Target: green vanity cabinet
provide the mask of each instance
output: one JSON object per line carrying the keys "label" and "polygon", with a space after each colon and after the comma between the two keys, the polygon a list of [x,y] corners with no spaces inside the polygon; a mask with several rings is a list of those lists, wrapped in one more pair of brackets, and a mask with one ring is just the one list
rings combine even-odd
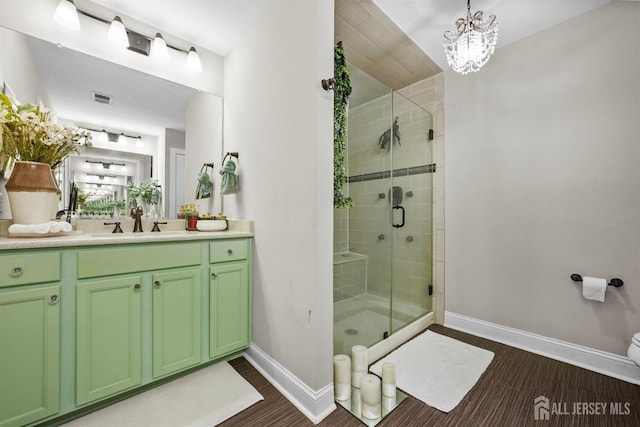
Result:
{"label": "green vanity cabinet", "polygon": [[141,290],[142,276],[134,276],[124,278],[86,282],[77,285],[76,310],[76,405],[83,405],[141,384],[141,370],[142,364],[141,347],[142,331]]}
{"label": "green vanity cabinet", "polygon": [[70,239],[68,245],[48,247],[44,238],[42,247],[31,241],[25,247],[0,252],[0,427],[12,427],[64,422],[74,415],[93,410],[193,369],[213,363],[240,352],[249,346],[251,337],[251,237],[242,231],[242,237],[207,237],[214,234],[201,233],[187,234],[182,238],[160,235],[158,241],[140,242],[140,235],[123,243],[81,237]]}
{"label": "green vanity cabinet", "polygon": [[247,240],[238,240],[234,241],[211,242],[210,261],[214,263],[210,264],[209,307],[209,355],[211,359],[235,352],[247,347],[250,341],[250,312],[251,308],[250,289],[250,248]]}
{"label": "green vanity cabinet", "polygon": [[201,274],[200,267],[183,270],[152,274],[153,289],[152,318],[153,340],[153,377],[157,378],[201,363],[202,305]]}
{"label": "green vanity cabinet", "polygon": [[22,287],[14,288],[10,291],[0,293],[0,427],[16,426],[22,426],[59,412],[60,354],[60,286],[47,286],[33,289]]}

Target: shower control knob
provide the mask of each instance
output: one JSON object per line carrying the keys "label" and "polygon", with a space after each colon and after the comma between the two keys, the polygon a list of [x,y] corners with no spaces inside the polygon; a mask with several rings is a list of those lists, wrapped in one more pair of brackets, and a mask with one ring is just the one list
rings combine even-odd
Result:
{"label": "shower control knob", "polygon": [[384,234],[380,234],[379,236],[378,234],[378,240],[383,240],[385,239],[385,235]]}
{"label": "shower control knob", "polygon": [[414,238],[413,236],[407,236],[406,239],[407,242],[413,242]]}
{"label": "shower control knob", "polygon": [[380,199],[385,199],[386,197],[387,196],[383,193],[379,193],[378,196]]}

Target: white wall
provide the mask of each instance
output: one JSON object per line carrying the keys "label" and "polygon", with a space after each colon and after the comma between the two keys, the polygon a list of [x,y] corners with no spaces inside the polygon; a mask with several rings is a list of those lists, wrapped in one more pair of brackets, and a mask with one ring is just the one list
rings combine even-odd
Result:
{"label": "white wall", "polygon": [[[448,311],[625,356],[632,334],[640,330],[640,235],[640,79],[639,29],[640,3],[614,2],[498,50],[485,67],[476,74],[461,76],[449,71],[445,73],[446,131],[446,307]],[[607,290],[605,303],[587,301],[581,297],[581,287],[570,280],[571,272],[584,275],[624,279],[624,288]]]}
{"label": "white wall", "polygon": [[3,83],[6,82],[17,99],[21,103],[35,103],[40,99],[46,106],[48,102],[48,93],[47,93],[40,76],[32,54],[25,37],[18,33],[0,27],[0,52],[2,52],[2,58],[0,58],[0,91]]}
{"label": "white wall", "polygon": [[273,0],[225,60],[225,151],[239,151],[241,192],[224,199],[225,212],[230,216],[253,219],[255,228],[253,286],[253,343],[314,391],[332,383],[332,173],[333,93],[321,90],[320,79],[333,76],[333,2],[324,1]]}
{"label": "white wall", "polygon": [[[221,97],[198,91],[188,103],[185,115],[185,162],[187,175],[185,181],[185,203],[195,203],[199,213],[217,214],[220,210],[219,185],[220,181],[218,172],[222,158],[223,124],[222,116],[223,112],[223,102]],[[204,163],[214,163],[216,169],[206,168],[214,185],[212,198],[195,200],[195,192],[198,182],[198,174],[201,170]]]}

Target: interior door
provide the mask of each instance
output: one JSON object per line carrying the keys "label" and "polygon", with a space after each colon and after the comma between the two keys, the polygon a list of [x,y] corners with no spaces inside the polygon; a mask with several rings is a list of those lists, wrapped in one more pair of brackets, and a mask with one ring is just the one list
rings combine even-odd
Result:
{"label": "interior door", "polygon": [[179,207],[185,203],[186,173],[186,164],[185,149],[171,148],[170,151],[170,168],[169,172],[170,176],[169,183],[170,183],[169,200],[169,218],[176,218]]}

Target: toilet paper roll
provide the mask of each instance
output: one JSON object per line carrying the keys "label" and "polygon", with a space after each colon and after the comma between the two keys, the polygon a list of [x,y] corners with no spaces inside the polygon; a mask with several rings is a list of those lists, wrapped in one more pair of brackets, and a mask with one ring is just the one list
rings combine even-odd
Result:
{"label": "toilet paper roll", "polygon": [[605,298],[605,294],[607,287],[607,280],[603,278],[597,278],[593,277],[583,276],[583,296],[585,299],[597,301],[604,302]]}

